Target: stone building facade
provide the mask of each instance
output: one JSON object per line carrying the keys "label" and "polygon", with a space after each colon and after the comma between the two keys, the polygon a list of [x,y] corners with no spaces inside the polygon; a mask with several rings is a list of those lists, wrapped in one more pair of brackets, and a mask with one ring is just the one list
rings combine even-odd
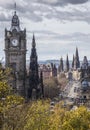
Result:
{"label": "stone building facade", "polygon": [[40,64],[39,67],[39,73],[40,73],[42,69],[43,76],[43,79],[48,79],[52,77],[57,77],[57,69],[56,65],[52,63],[47,63],[49,64]]}
{"label": "stone building facade", "polygon": [[[44,90],[40,87],[43,87],[41,82],[43,82],[42,77],[39,77],[38,70],[38,64],[36,50],[35,45],[36,47],[35,38],[33,35],[32,46],[32,47],[30,59],[29,75],[27,77],[26,64],[26,54],[27,50],[26,45],[26,29],[22,30],[21,31],[19,17],[17,15],[15,10],[13,17],[12,16],[11,26],[10,30],[5,29],[5,50],[4,48],[5,54],[5,66],[11,68],[11,72],[14,78],[13,79],[10,83],[10,84],[15,90],[15,92],[22,96],[30,98],[32,97],[32,90],[35,89],[36,91],[36,98],[38,98],[42,95],[44,95],[41,90]],[[37,93],[41,93],[41,95],[39,94]]]}

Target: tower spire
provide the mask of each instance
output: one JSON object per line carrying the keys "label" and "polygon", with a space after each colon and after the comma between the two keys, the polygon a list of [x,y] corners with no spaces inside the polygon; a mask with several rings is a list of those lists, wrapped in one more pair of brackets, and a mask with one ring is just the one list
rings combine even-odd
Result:
{"label": "tower spire", "polygon": [[16,1],[14,4],[14,14],[16,14]]}
{"label": "tower spire", "polygon": [[78,58],[78,47],[76,47],[76,55]]}
{"label": "tower spire", "polygon": [[60,69],[59,67],[60,72],[63,72],[64,71],[63,60],[62,56],[61,55],[60,62],[60,67],[59,65]]}
{"label": "tower spire", "polygon": [[72,66],[73,69],[74,67],[74,60],[75,58],[73,53],[73,55]]}
{"label": "tower spire", "polygon": [[33,34],[32,45],[33,48],[37,47],[36,46],[34,33]]}
{"label": "tower spire", "polygon": [[19,19],[16,13],[16,3],[14,3],[14,14],[12,18],[11,25],[11,30],[10,28],[11,31],[15,29],[18,31],[20,31],[20,24]]}
{"label": "tower spire", "polygon": [[70,71],[69,70],[69,60],[68,55],[67,53],[66,62],[66,72]]}
{"label": "tower spire", "polygon": [[74,59],[74,69],[76,69],[80,68],[80,63],[79,58],[78,47],[76,47],[76,53]]}

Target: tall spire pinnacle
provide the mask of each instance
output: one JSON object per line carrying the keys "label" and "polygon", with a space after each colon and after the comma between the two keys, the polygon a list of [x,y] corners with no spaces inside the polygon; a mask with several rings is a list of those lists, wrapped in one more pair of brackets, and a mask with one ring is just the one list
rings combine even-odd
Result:
{"label": "tall spire pinnacle", "polygon": [[60,67],[59,65],[60,69],[60,72],[63,72],[64,71],[63,60],[62,56],[61,55],[60,62]]}
{"label": "tall spire pinnacle", "polygon": [[14,4],[14,14],[16,14],[16,1]]}
{"label": "tall spire pinnacle", "polygon": [[74,67],[74,61],[75,57],[74,59],[74,53],[73,55],[72,66],[73,69]]}
{"label": "tall spire pinnacle", "polygon": [[79,57],[78,52],[78,47],[76,47],[76,57],[80,58]]}
{"label": "tall spire pinnacle", "polygon": [[66,62],[66,70],[68,73],[69,69],[69,60],[68,55],[67,53]]}
{"label": "tall spire pinnacle", "polygon": [[33,48],[37,47],[36,46],[34,33],[33,34],[32,45]]}
{"label": "tall spire pinnacle", "polygon": [[80,68],[80,63],[79,58],[78,47],[76,47],[76,53],[74,59],[74,69]]}

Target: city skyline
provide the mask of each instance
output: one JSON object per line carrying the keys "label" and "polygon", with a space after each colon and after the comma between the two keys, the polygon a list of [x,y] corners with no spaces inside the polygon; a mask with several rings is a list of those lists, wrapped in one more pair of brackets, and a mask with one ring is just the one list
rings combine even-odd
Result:
{"label": "city skyline", "polygon": [[27,34],[27,50],[28,48],[27,55],[27,59],[29,59],[31,51],[31,44],[33,33],[35,34],[36,40],[36,44],[38,56],[39,61],[40,60],[55,59],[59,60],[61,56],[65,59],[68,52],[69,59],[72,60],[73,56],[75,53],[76,46],[78,47],[79,51],[80,60],[82,60],[85,54],[87,57],[89,61],[90,57],[89,47],[90,37],[90,15],[89,17],[90,9],[90,0],[65,0],[61,1],[57,0],[52,0],[52,2],[48,0],[29,0],[31,1],[25,0],[19,0],[21,1],[15,0],[10,0],[6,1],[4,0],[0,0],[0,28],[1,26],[0,35],[0,41],[1,45],[0,50],[0,58],[4,57],[4,50],[3,52],[4,46],[4,33],[5,27],[9,29],[10,29],[11,24],[11,20],[14,13],[14,3],[16,2],[17,6],[16,8],[18,17],[19,16],[21,28],[26,28]]}

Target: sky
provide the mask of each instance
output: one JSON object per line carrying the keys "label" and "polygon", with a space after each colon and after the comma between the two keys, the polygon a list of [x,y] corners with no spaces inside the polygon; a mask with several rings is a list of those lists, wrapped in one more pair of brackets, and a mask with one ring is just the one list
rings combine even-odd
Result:
{"label": "sky", "polygon": [[76,47],[78,47],[80,60],[82,60],[84,56],[87,56],[88,60],[90,60],[90,0],[6,0],[0,0],[0,45],[1,43],[0,50],[0,59],[2,59],[2,57],[5,57],[4,51],[4,47],[5,41],[4,43],[5,36],[4,38],[5,32],[5,28],[10,29],[11,25],[11,20],[14,13],[14,4],[16,1],[16,7],[17,15],[19,16],[20,24],[21,29],[22,29],[26,28],[27,36],[27,59],[29,59],[31,51],[31,46],[33,33],[35,34],[37,51],[39,61],[40,60],[55,59],[59,60],[61,56],[65,59],[66,59],[66,55],[68,54],[70,60],[72,60],[73,54],[75,53]]}

